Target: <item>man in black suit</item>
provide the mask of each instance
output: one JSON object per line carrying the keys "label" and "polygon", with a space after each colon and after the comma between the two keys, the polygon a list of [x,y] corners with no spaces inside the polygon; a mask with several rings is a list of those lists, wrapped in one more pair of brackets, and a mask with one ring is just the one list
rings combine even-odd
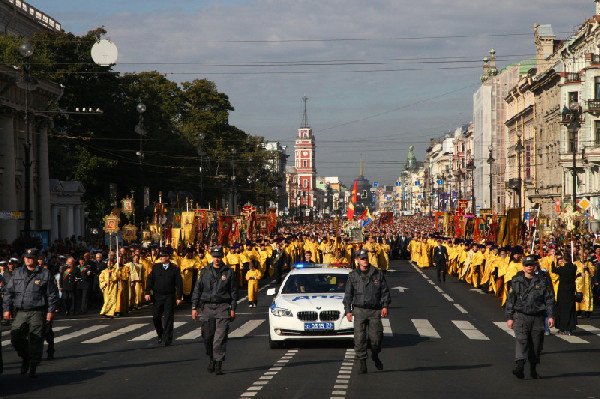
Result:
{"label": "man in black suit", "polygon": [[153,322],[157,333],[159,345],[164,342],[165,347],[171,345],[173,338],[174,314],[175,305],[179,305],[182,301],[183,291],[183,283],[179,268],[169,261],[170,255],[167,250],[162,249],[159,255],[160,263],[155,264],[147,279],[145,300],[149,302],[151,298],[151,292],[154,297]]}
{"label": "man in black suit", "polygon": [[444,281],[445,283],[446,278],[446,274],[448,262],[448,255],[447,248],[442,245],[442,241],[438,237],[437,242],[437,246],[433,250],[432,257],[432,261],[433,265],[437,268],[437,276],[438,282]]}

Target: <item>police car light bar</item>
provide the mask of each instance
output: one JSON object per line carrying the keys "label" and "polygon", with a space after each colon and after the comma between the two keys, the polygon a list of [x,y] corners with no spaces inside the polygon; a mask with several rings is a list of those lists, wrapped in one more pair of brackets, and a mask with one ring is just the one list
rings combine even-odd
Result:
{"label": "police car light bar", "polygon": [[292,264],[292,268],[298,269],[313,268],[321,268],[327,265],[319,264],[314,264],[310,263],[306,264],[302,263],[297,263],[293,265]]}

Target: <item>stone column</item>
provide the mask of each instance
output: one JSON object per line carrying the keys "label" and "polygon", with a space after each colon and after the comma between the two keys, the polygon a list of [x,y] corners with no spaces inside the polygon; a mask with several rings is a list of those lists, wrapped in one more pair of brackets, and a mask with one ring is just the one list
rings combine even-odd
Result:
{"label": "stone column", "polygon": [[74,233],[74,210],[72,205],[67,205],[65,209],[67,218],[67,222],[66,231],[67,233],[66,235],[69,239]]}
{"label": "stone column", "polygon": [[[2,191],[2,195],[0,195],[0,211],[12,211],[23,210],[18,206],[17,199],[17,194],[15,188],[16,158],[17,142],[15,138],[15,132],[14,123],[12,115],[0,115],[0,142],[3,146],[0,150],[0,167],[3,171],[0,175]],[[19,234],[17,220],[0,220],[0,237],[6,239],[10,244]]]}
{"label": "stone column", "polygon": [[81,211],[81,207],[78,205],[74,205],[73,208],[74,229],[74,233],[73,233],[76,237],[80,235],[81,235],[81,217],[80,215]]}
{"label": "stone column", "polygon": [[59,238],[58,234],[59,230],[58,221],[58,209],[55,205],[51,206],[51,218],[50,231],[50,235],[51,241],[53,241]]}
{"label": "stone column", "polygon": [[37,161],[38,179],[39,184],[38,189],[38,205],[39,209],[36,213],[41,217],[36,221],[40,229],[50,229],[52,224],[51,220],[50,205],[49,178],[48,151],[48,127],[44,122],[38,133],[38,157]]}

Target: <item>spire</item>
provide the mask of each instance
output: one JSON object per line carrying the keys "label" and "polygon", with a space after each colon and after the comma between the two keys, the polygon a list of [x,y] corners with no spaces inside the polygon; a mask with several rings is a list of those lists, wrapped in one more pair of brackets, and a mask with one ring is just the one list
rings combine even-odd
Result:
{"label": "spire", "polygon": [[309,128],[307,112],[307,102],[308,98],[307,96],[303,96],[302,99],[304,104],[304,108],[302,121],[301,128]]}
{"label": "spire", "polygon": [[364,172],[363,161],[361,157],[360,162],[359,176],[362,177],[364,176]]}

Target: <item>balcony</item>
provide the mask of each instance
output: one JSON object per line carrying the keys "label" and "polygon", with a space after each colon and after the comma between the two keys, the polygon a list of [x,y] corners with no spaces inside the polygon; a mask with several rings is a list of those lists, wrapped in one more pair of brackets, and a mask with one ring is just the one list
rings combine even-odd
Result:
{"label": "balcony", "polygon": [[596,113],[600,113],[600,99],[589,99],[587,103],[587,110],[588,112],[596,114]]}
{"label": "balcony", "polygon": [[577,83],[581,82],[580,74],[579,73],[567,72],[568,73],[564,73],[563,78],[564,76],[564,82],[565,84],[572,83]]}

